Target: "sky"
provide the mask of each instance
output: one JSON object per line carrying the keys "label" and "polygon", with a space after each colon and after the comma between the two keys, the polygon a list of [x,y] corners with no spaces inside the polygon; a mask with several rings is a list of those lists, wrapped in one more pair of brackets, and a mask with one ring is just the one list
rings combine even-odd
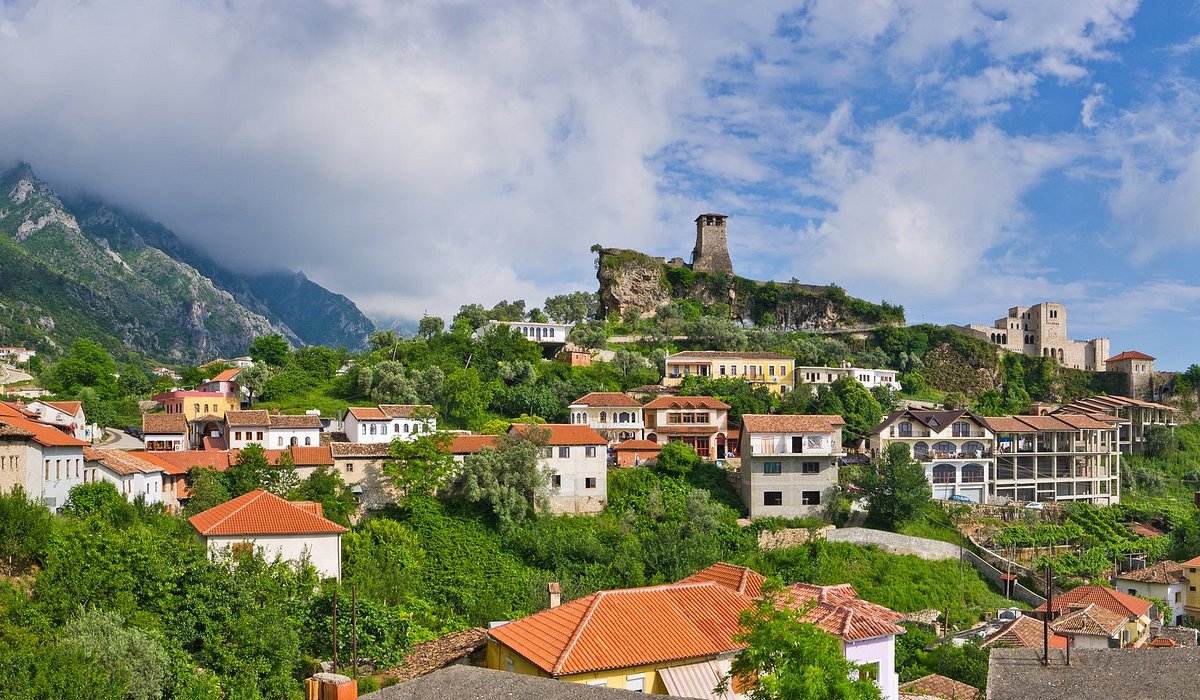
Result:
{"label": "sky", "polygon": [[1134,348],[1158,357],[1158,369],[1182,369],[1200,358],[1200,5],[1186,1],[1141,3],[1131,0],[865,0],[628,2],[623,0],[474,2],[365,0],[213,1],[0,0],[0,161],[27,160],[44,179],[65,190],[82,190],[147,214],[234,269],[291,268],[354,300],[372,318],[450,317],[461,304],[522,298],[535,307],[548,295],[596,287],[591,245],[634,248],[657,255],[689,256],[699,212],[725,212],[734,270],[745,277],[839,284],[855,295],[904,305],[909,323],[989,323],[1014,306],[1053,300],[1066,304],[1072,338],[1111,337],[1113,353]]}

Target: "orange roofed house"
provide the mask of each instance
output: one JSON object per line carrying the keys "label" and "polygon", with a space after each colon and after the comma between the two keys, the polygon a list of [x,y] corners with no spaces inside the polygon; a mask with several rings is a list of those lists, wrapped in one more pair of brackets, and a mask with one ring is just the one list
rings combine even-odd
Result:
{"label": "orange roofed house", "polygon": [[591,392],[575,400],[569,406],[570,424],[586,425],[597,431],[612,443],[645,438],[645,426],[642,403],[624,392]]}
{"label": "orange roofed house", "polygon": [[607,499],[607,440],[587,425],[543,424],[530,426],[514,425],[510,428],[510,434],[539,429],[548,431],[548,442],[542,449],[543,463],[550,472],[550,508],[553,513],[597,513],[602,511]]}
{"label": "orange roofed house", "polygon": [[[654,694],[696,698],[737,698],[731,691],[717,696],[713,691],[742,647],[736,640],[741,612],[754,606],[765,578],[753,570],[724,564],[716,564],[675,584],[599,592],[490,629],[486,659],[488,668]],[[898,677],[895,672],[894,639],[903,629],[896,625],[903,615],[860,599],[850,585],[818,586],[795,584],[781,593],[781,600],[794,607],[813,605],[804,618],[841,639],[845,657],[863,666],[863,672],[878,681],[884,698],[898,698]]]}
{"label": "orange roofed house", "polygon": [[733,452],[735,445],[729,436],[728,415],[729,405],[715,398],[704,396],[660,396],[643,406],[646,424],[647,438],[661,445],[670,442],[682,442],[695,450],[701,457],[711,460],[723,458],[727,452]]}
{"label": "orange roofed house", "polygon": [[[1107,638],[1101,643],[1097,642],[1085,646],[1116,647],[1141,646],[1149,639],[1151,628],[1151,616],[1156,614],[1152,602],[1107,587],[1092,585],[1082,585],[1053,597],[1053,609],[1049,612],[1052,628],[1060,634],[1069,635],[1080,630],[1095,632],[1101,627],[1109,625],[1113,613],[1121,617],[1123,624],[1114,626],[1109,632],[1110,642]],[[1098,613],[1093,609],[1072,624],[1068,615],[1089,608],[1090,605],[1105,610],[1108,614]],[[1030,613],[1039,617],[1047,616],[1048,604],[1044,603]],[[1077,645],[1081,638],[1076,637]]]}
{"label": "orange roofed house", "polygon": [[191,517],[189,521],[210,552],[215,554],[227,548],[236,549],[247,546],[262,548],[268,561],[277,556],[289,561],[310,560],[320,576],[340,579],[341,549],[340,538],[347,528],[325,518],[320,504],[311,502],[292,502],[262,490],[254,490],[225,503]]}

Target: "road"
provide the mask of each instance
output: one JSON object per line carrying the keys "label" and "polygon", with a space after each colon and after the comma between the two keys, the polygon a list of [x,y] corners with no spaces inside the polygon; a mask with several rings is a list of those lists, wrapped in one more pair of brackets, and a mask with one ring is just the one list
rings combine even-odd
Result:
{"label": "road", "polygon": [[31,375],[7,365],[0,365],[0,384],[11,384],[26,381],[33,379]]}
{"label": "road", "polygon": [[144,448],[144,443],[124,432],[113,428],[107,428],[105,431],[105,441],[98,446],[105,448],[111,448],[127,450],[139,450]]}

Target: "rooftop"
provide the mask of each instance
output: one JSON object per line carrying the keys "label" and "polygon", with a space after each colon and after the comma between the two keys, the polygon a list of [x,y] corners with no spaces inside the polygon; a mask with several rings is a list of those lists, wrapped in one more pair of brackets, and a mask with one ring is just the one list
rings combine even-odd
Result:
{"label": "rooftop", "polygon": [[187,422],[185,416],[181,413],[155,413],[142,415],[143,431],[146,434],[187,434]]}
{"label": "rooftop", "polygon": [[453,454],[471,454],[476,453],[487,447],[494,447],[497,436],[493,435],[455,435],[452,439],[450,445],[450,452]]}
{"label": "rooftop", "polygon": [[320,429],[322,426],[320,416],[301,414],[296,415],[271,415],[269,420],[271,428],[298,429]]}
{"label": "rooftop", "polygon": [[1125,360],[1139,360],[1152,361],[1157,358],[1138,351],[1125,351],[1107,359],[1106,363],[1118,362]]}
{"label": "rooftop", "polygon": [[[1067,612],[1074,606],[1094,604],[1127,617],[1135,618],[1148,613],[1153,605],[1148,601],[1107,587],[1092,585],[1083,585],[1054,596],[1053,601],[1054,612]],[[1046,603],[1043,603],[1033,612],[1046,612]]]}
{"label": "rooftop", "polygon": [[1042,666],[1040,649],[996,649],[991,652],[988,675],[988,700],[1079,700],[1089,698],[1120,698],[1124,700],[1158,700],[1188,695],[1180,683],[1196,676],[1196,669],[1200,667],[1200,647],[1171,648],[1094,650],[1076,649],[1071,651],[1071,665],[1067,666],[1064,650],[1052,650],[1049,666]]}
{"label": "rooftop", "polygon": [[452,665],[423,676],[361,696],[359,700],[443,700],[447,698],[501,698],[508,700],[632,700],[646,696],[631,691],[593,686],[464,665]]}
{"label": "rooftop", "polygon": [[1176,584],[1186,582],[1183,565],[1170,561],[1164,561],[1157,564],[1138,570],[1118,574],[1114,578],[1120,581],[1130,581],[1154,584]]}
{"label": "rooftop", "polygon": [[83,450],[85,460],[99,463],[109,470],[123,476],[139,473],[149,473],[165,471],[162,465],[144,457],[145,453],[136,454],[116,449],[105,449],[88,447]]}
{"label": "rooftop", "polygon": [[482,628],[468,628],[468,629],[414,645],[398,666],[387,674],[390,677],[405,681],[428,674],[466,657],[486,647],[487,631]]}
{"label": "rooftop", "polygon": [[975,687],[938,674],[931,674],[900,685],[898,690],[903,694],[936,698],[944,700],[975,700],[983,698],[984,693]]}
{"label": "rooftop", "polygon": [[1051,629],[1057,633],[1067,635],[1079,634],[1106,637],[1115,637],[1123,628],[1129,619],[1124,615],[1093,604],[1089,604],[1082,607],[1066,613],[1052,621],[1050,625]]}
{"label": "rooftop", "polygon": [[641,403],[629,395],[622,392],[591,392],[571,402],[571,406],[619,407],[641,407]]}
{"label": "rooftop", "polygon": [[646,404],[644,408],[648,410],[673,409],[709,409],[728,410],[730,406],[716,398],[704,396],[660,396]]}
{"label": "rooftop", "polygon": [[254,490],[225,503],[190,517],[189,522],[203,536],[242,535],[337,534],[346,532],[346,528],[317,514],[311,506],[320,504],[294,503],[262,490]]}
{"label": "rooftop", "polygon": [[1082,429],[1094,429],[1113,430],[1114,426],[1110,423],[1087,415],[1062,413],[1048,416],[1009,416],[984,418],[985,424],[994,432],[1018,433],[1051,432],[1055,431],[1070,432]]}
{"label": "rooftop", "polygon": [[226,382],[235,380],[242,368],[238,368],[234,368],[226,369],[219,373],[208,381],[211,382]]}
{"label": "rooftop", "polygon": [[1104,413],[1130,407],[1142,407],[1177,412],[1177,408],[1157,403],[1140,400],[1118,395],[1109,395],[1105,396],[1094,396],[1078,400],[1072,403],[1063,405],[1052,413],[1074,413],[1087,414]]}
{"label": "rooftop", "polygon": [[905,417],[938,432],[957,421],[964,418],[986,426],[982,418],[964,409],[935,411],[901,409],[893,412],[884,418],[880,424],[873,429],[872,434],[878,434],[895,422]]}
{"label": "rooftop", "polygon": [[[984,647],[1042,648],[1043,644],[1045,629],[1042,621],[1026,615],[1020,615],[982,642],[979,646]],[[1049,645],[1053,648],[1066,648],[1067,638],[1050,632]]]}
{"label": "rooftop", "polygon": [[607,445],[607,441],[593,429],[585,425],[553,424],[544,424],[532,425],[514,424],[509,430],[521,433],[534,429],[548,429],[550,433],[547,445],[552,446],[603,445]]}
{"label": "rooftop", "polygon": [[647,440],[631,439],[612,446],[612,449],[616,451],[655,450],[661,450],[662,446],[655,442]]}
{"label": "rooftop", "polygon": [[835,431],[846,423],[840,415],[777,415],[743,414],[742,419],[743,430],[752,433],[830,433]]}
{"label": "rooftop", "polygon": [[236,410],[225,412],[225,420],[228,426],[232,428],[243,427],[252,427],[269,426],[271,419],[270,413],[266,410]]}
{"label": "rooftop", "polygon": [[773,352],[705,351],[684,351],[666,357],[668,362],[681,359],[694,359],[713,360],[717,359],[738,360],[782,360],[794,362],[795,358],[791,356]]}

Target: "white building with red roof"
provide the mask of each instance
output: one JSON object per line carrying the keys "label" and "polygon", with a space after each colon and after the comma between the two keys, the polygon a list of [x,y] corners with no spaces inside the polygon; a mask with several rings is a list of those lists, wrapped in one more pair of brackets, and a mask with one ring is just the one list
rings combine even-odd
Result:
{"label": "white building with red roof", "polygon": [[265,558],[270,560],[276,557],[292,562],[309,561],[321,576],[341,579],[341,535],[346,532],[346,528],[324,517],[321,504],[311,502],[292,502],[262,490],[254,490],[188,519],[210,552],[215,555],[228,550],[236,551],[247,546],[261,549]]}
{"label": "white building with red roof", "polygon": [[164,486],[165,465],[154,459],[151,453],[135,453],[117,449],[84,448],[84,482],[106,481],[111,482],[128,501],[133,502],[140,497],[149,505],[163,503],[166,490]]}
{"label": "white building with red roof", "polygon": [[7,490],[16,485],[21,485],[30,499],[44,504],[52,511],[57,511],[65,502],[71,488],[83,482],[83,450],[89,444],[50,425],[35,420],[36,415],[17,404],[0,402],[0,432],[7,435],[4,440],[4,449],[0,451],[0,485],[7,485]]}
{"label": "white building with red roof", "polygon": [[35,400],[26,405],[26,409],[35,413],[40,421],[54,426],[78,439],[92,442],[94,435],[94,427],[88,425],[86,416],[80,401],[53,401]]}
{"label": "white building with red roof", "polygon": [[344,418],[344,429],[348,441],[354,443],[390,443],[397,437],[406,440],[416,439],[419,433],[435,432],[437,428],[436,414],[432,406],[424,405],[404,405],[383,404],[373,407],[349,407]]}
{"label": "white building with red roof", "polygon": [[607,502],[607,440],[589,426],[561,424],[520,425],[510,427],[510,435],[536,431],[546,431],[549,435],[543,450],[543,464],[551,476],[550,508],[553,513],[599,513]]}
{"label": "white building with red roof", "polygon": [[729,405],[713,397],[701,396],[660,396],[643,406],[647,433],[646,438],[661,444],[672,442],[682,442],[695,450],[701,457],[711,460],[720,459],[734,450],[735,444],[730,438],[728,419]]}
{"label": "white building with red roof", "polygon": [[629,440],[642,439],[646,436],[642,405],[640,401],[622,392],[591,392],[575,400],[569,405],[570,423],[576,425],[586,425],[597,431],[612,444]]}

